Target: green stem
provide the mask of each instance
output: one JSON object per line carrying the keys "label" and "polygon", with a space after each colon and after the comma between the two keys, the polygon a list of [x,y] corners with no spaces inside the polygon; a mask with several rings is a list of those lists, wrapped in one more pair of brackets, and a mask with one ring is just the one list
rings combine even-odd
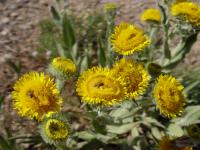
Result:
{"label": "green stem", "polygon": [[107,58],[108,62],[108,66],[112,65],[111,64],[112,51],[110,38],[111,30],[111,25],[108,24],[107,38],[107,44],[108,56],[108,60]]}
{"label": "green stem", "polygon": [[150,132],[148,132],[152,139],[156,144],[159,144],[159,142],[154,135]]}
{"label": "green stem", "polygon": [[114,26],[115,12],[107,12],[106,15],[107,28],[106,35],[107,42],[106,47],[108,52],[107,59],[107,65],[110,66],[112,65],[113,58],[112,53],[112,48],[110,39],[110,35],[112,34]]}
{"label": "green stem", "polygon": [[168,23],[163,25],[164,31],[164,43],[163,47],[164,51],[164,58],[170,59],[171,57],[171,53],[169,48],[168,39],[169,41],[168,32],[169,27],[167,26],[169,26]]}
{"label": "green stem", "polygon": [[65,145],[67,144],[63,143],[61,144],[57,144],[56,146],[56,150],[69,150],[69,148]]}
{"label": "green stem", "polygon": [[153,61],[153,55],[155,47],[154,48],[155,39],[156,38],[154,38],[156,34],[158,31],[159,27],[158,26],[154,27],[156,26],[151,26],[151,28],[150,35],[149,35],[151,40],[152,40],[153,45],[152,43],[150,47],[150,48],[147,49],[148,53],[148,57],[150,61]]}
{"label": "green stem", "polygon": [[156,0],[156,2],[161,12],[162,16],[162,23],[164,35],[164,39],[162,40],[164,40],[163,47],[163,60],[162,60],[164,63],[165,59],[171,59],[171,53],[169,47],[169,42],[168,44],[169,40],[169,21],[167,17],[168,17],[168,9],[161,5],[158,0]]}
{"label": "green stem", "polygon": [[56,82],[56,86],[60,93],[62,92],[64,88],[65,82],[63,79],[58,79],[57,77]]}

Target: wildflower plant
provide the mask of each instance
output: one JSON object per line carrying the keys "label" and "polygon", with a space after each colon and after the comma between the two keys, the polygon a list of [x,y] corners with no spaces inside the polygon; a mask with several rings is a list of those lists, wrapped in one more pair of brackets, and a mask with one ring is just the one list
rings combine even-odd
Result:
{"label": "wildflower plant", "polygon": [[60,114],[52,113],[54,114],[47,115],[45,119],[43,121],[39,128],[40,128],[40,131],[41,135],[45,142],[52,144],[58,144],[66,141],[68,137],[70,132],[69,130],[69,126],[67,121],[65,117],[61,114]]}
{"label": "wildflower plant", "polygon": [[46,75],[44,75],[44,73],[33,72],[31,72],[24,75],[16,82],[14,86],[14,90],[12,93],[14,108],[18,110],[18,111],[21,116],[25,116],[29,118],[38,120],[42,120],[46,114],[50,111],[52,111],[59,112],[61,108],[61,105],[63,101],[59,94],[59,92],[53,80],[50,76]]}
{"label": "wildflower plant", "polygon": [[111,36],[113,47],[114,50],[120,54],[125,55],[130,55],[137,51],[139,51],[147,47],[150,43],[150,39],[146,36],[145,36],[143,31],[139,28],[134,25],[133,25],[126,23],[121,23],[119,26],[115,27],[114,32]]}
{"label": "wildflower plant", "polygon": [[150,21],[151,23],[151,21],[160,23],[161,21],[161,15],[159,10],[158,9],[150,8],[146,10],[142,13],[141,18],[142,21]]}
{"label": "wildflower plant", "polygon": [[76,71],[76,66],[71,59],[68,59],[60,57],[57,57],[53,59],[49,67],[49,72],[53,75],[58,78],[70,78],[70,76],[72,76]]}
{"label": "wildflower plant", "polygon": [[114,77],[113,72],[108,69],[99,67],[94,67],[82,73],[77,82],[77,91],[78,95],[82,97],[82,101],[84,101],[87,103],[99,105],[111,106],[116,104],[123,100],[125,94],[127,90],[125,86],[123,85],[125,84],[123,80],[119,77]]}
{"label": "wildflower plant", "polygon": [[[196,81],[189,84],[182,83],[184,78],[178,75],[173,70],[184,58],[196,41],[199,30],[199,16],[200,6],[192,2],[178,1],[156,0],[157,8],[150,8],[144,11],[141,15],[141,20],[145,27],[147,26],[146,30],[131,23],[120,23],[115,25],[115,19],[118,9],[117,4],[107,4],[104,8],[104,14],[105,18],[102,21],[106,24],[104,36],[100,36],[96,42],[97,49],[93,50],[81,43],[76,35],[72,17],[66,8],[56,8],[52,6],[51,9],[56,26],[61,29],[60,33],[63,40],[56,41],[57,51],[57,56],[50,61],[47,74],[34,72],[25,74],[15,83],[12,94],[14,108],[18,111],[21,116],[31,119],[36,119],[39,125],[39,133],[45,142],[54,146],[58,149],[121,149],[152,150],[156,149],[163,150],[191,150],[200,140],[191,140],[198,137],[191,134],[194,125],[199,131],[198,123],[200,115],[197,115],[200,106],[190,106],[190,100],[186,95],[200,83]],[[66,103],[64,95],[66,91],[65,87],[67,83],[74,83],[69,88],[74,88],[74,94],[81,104],[77,107],[81,110],[80,116],[80,120],[84,120],[87,124],[78,129],[73,124],[77,115],[73,115],[73,111],[68,111],[62,103]],[[178,35],[179,41],[174,42]],[[186,29],[181,26],[186,25]],[[68,100],[73,101],[70,97]],[[197,117],[192,115],[195,113]],[[189,116],[193,116],[190,120]]]}

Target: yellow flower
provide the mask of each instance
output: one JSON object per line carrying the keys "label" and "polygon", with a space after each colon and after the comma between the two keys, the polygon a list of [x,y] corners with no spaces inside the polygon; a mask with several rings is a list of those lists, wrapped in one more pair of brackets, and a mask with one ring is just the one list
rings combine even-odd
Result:
{"label": "yellow flower", "polygon": [[56,140],[66,138],[68,135],[67,125],[66,127],[65,124],[61,121],[54,119],[49,119],[47,122],[46,127],[45,125],[45,130],[48,136],[51,138]]}
{"label": "yellow flower", "polygon": [[171,12],[173,16],[182,16],[190,23],[195,26],[196,26],[200,27],[200,9],[199,5],[196,4],[191,2],[180,2],[182,3],[177,3],[173,4],[171,8]]}
{"label": "yellow flower", "polygon": [[90,104],[97,104],[107,106],[111,106],[121,102],[124,97],[126,90],[123,85],[124,84],[122,80],[119,78],[115,78],[110,70],[106,68],[94,67],[82,73],[77,82],[77,87],[76,92],[77,90],[78,95],[82,97],[82,101],[83,101]]}
{"label": "yellow flower", "polygon": [[183,106],[184,106],[186,102],[185,97],[183,93],[183,87],[180,82],[173,77],[169,75],[160,75],[157,80],[157,82],[154,88],[153,93],[156,103],[157,107],[163,115],[168,116],[166,117],[172,118],[176,117],[176,116],[181,114],[183,110]]}
{"label": "yellow flower", "polygon": [[176,150],[173,145],[170,139],[168,138],[170,137],[165,136],[163,137],[162,138],[159,143],[159,150]]}
{"label": "yellow flower", "polygon": [[187,0],[176,0],[176,3],[185,2],[187,2]]}
{"label": "yellow flower", "polygon": [[159,150],[192,150],[192,147],[188,146],[180,148],[178,147],[176,147],[174,140],[172,140],[167,136],[166,136],[162,137],[162,138],[159,142]]}
{"label": "yellow flower", "polygon": [[161,20],[161,15],[159,10],[152,8],[146,10],[142,13],[141,18],[141,20],[144,21],[149,21],[160,22]]}
{"label": "yellow flower", "polygon": [[116,3],[107,3],[104,5],[104,9],[107,11],[111,11],[117,9],[117,7]]}
{"label": "yellow flower", "polygon": [[124,79],[127,90],[126,96],[130,98],[136,99],[139,96],[143,94],[146,90],[147,89],[150,78],[147,71],[144,69],[143,65],[132,61],[131,59],[122,59],[115,63],[115,64],[112,70],[114,75],[118,77],[120,77]]}
{"label": "yellow flower", "polygon": [[76,72],[76,66],[73,62],[72,60],[65,58],[60,57],[56,57],[56,59],[55,57],[50,65],[50,74],[51,72],[54,76],[59,77],[68,77],[74,73]]}
{"label": "yellow flower", "polygon": [[139,51],[145,48],[150,44],[150,40],[144,33],[141,29],[133,25],[126,23],[121,23],[120,25],[115,27],[114,32],[111,36],[111,41],[113,45],[114,50],[119,53],[123,55],[129,55],[137,51]]}
{"label": "yellow flower", "polygon": [[31,119],[33,119],[42,120],[45,114],[51,111],[56,111],[54,112],[60,111],[61,107],[62,99],[59,95],[59,91],[56,88],[56,86],[52,79],[47,75],[44,75],[44,73],[31,72],[24,75],[16,82],[14,86],[14,90],[12,93],[12,97],[14,102],[14,106],[18,111],[21,116],[25,116]]}
{"label": "yellow flower", "polygon": [[45,142],[52,144],[57,144],[59,142],[66,141],[69,135],[69,128],[68,123],[65,118],[64,118],[58,114],[55,114],[49,117],[45,118],[40,127],[40,131],[41,135]]}

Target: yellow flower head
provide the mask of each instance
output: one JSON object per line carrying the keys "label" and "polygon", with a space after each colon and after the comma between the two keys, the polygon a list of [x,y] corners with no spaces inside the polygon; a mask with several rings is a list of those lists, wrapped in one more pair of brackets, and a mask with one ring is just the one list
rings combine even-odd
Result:
{"label": "yellow flower head", "polygon": [[152,8],[146,10],[142,13],[141,18],[141,20],[144,21],[150,21],[157,22],[161,22],[161,15],[159,10]]}
{"label": "yellow flower head", "polygon": [[187,0],[176,0],[176,3],[187,2]]}
{"label": "yellow flower head", "polygon": [[113,45],[114,50],[119,53],[123,55],[129,55],[137,51],[139,51],[145,48],[150,44],[150,40],[144,33],[141,29],[133,25],[126,23],[121,23],[120,25],[115,27],[114,32],[111,36],[111,41]]}
{"label": "yellow flower head", "polygon": [[59,91],[58,91],[54,82],[48,75],[44,75],[44,73],[31,72],[24,75],[15,83],[14,87],[14,91],[12,92],[12,96],[14,104],[15,110],[16,108],[21,116],[25,116],[32,119],[42,120],[45,114],[51,111],[56,111],[54,112],[60,111],[61,107],[62,99],[59,95]]}
{"label": "yellow flower head", "polygon": [[139,96],[143,94],[146,90],[147,89],[150,78],[147,71],[144,69],[143,65],[132,61],[131,59],[122,59],[115,63],[115,64],[112,70],[114,75],[118,77],[124,78],[126,89],[127,87],[127,91],[126,96],[130,98],[136,99]]}
{"label": "yellow flower head", "polygon": [[74,73],[76,72],[76,66],[73,62],[72,60],[65,58],[60,57],[56,57],[56,59],[55,57],[50,65],[50,74],[51,72],[54,76],[59,77],[68,77]]}
{"label": "yellow flower head", "polygon": [[169,138],[170,137],[165,136],[163,137],[162,138],[159,143],[159,150],[176,150],[174,147],[174,146]]}
{"label": "yellow flower head", "polygon": [[45,142],[52,144],[57,144],[59,142],[66,141],[69,135],[69,128],[68,123],[65,118],[62,117],[57,114],[55,114],[50,117],[45,118],[41,126],[40,127],[40,131],[41,135]]}
{"label": "yellow flower head", "polygon": [[66,138],[68,135],[68,131],[67,127],[64,122],[61,121],[56,119],[49,119],[46,124],[45,128],[46,134],[47,132],[48,137],[56,140]]}
{"label": "yellow flower head", "polygon": [[111,11],[117,9],[117,7],[116,3],[107,3],[104,5],[104,9],[107,11]]}
{"label": "yellow flower head", "polygon": [[162,138],[159,142],[159,150],[192,150],[192,147],[188,146],[184,147],[184,146],[180,148],[178,147],[176,147],[174,140],[172,140],[167,136],[166,136],[162,137]]}
{"label": "yellow flower head", "polygon": [[82,97],[82,101],[86,102],[86,103],[103,105],[106,106],[111,106],[116,104],[120,102],[124,97],[126,90],[123,85],[124,84],[122,80],[119,78],[115,78],[110,70],[106,68],[94,67],[82,73],[77,82],[77,87],[76,92],[77,90],[78,95]]}
{"label": "yellow flower head", "polygon": [[157,82],[154,88],[153,93],[156,103],[157,107],[163,115],[168,116],[166,117],[172,118],[177,117],[175,116],[180,115],[183,110],[183,106],[184,106],[186,102],[185,97],[183,93],[183,87],[180,82],[173,77],[169,75],[160,75],[157,80]]}
{"label": "yellow flower head", "polygon": [[195,26],[196,26],[200,27],[200,6],[194,3],[190,2],[183,2],[179,3],[176,3],[172,5],[171,10],[171,14],[174,16],[182,16],[190,23]]}

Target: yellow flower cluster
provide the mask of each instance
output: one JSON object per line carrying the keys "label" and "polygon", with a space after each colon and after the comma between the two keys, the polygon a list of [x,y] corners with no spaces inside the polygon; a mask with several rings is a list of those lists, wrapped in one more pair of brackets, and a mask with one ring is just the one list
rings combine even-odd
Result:
{"label": "yellow flower cluster", "polygon": [[115,27],[114,32],[111,36],[111,41],[113,45],[114,51],[115,51],[123,55],[128,55],[133,54],[133,53],[141,50],[147,47],[150,43],[150,39],[146,36],[142,30],[134,25],[133,25],[126,23],[121,23],[120,25]]}
{"label": "yellow flower cluster", "polygon": [[[76,90],[78,94],[82,99],[82,101],[86,103],[107,106],[112,106],[121,102],[126,99],[131,99],[136,100],[139,96],[143,95],[148,87],[150,77],[148,73],[144,68],[142,64],[135,62],[130,59],[121,59],[113,65],[113,68],[109,69],[108,68],[94,67],[82,73],[77,82],[77,86]],[[165,115],[166,117],[173,118],[180,115],[186,102],[185,97],[183,93],[183,86],[173,77],[169,75],[160,75],[157,80],[156,84],[154,88],[153,93],[156,103],[157,108],[160,110],[161,114]]]}
{"label": "yellow flower cluster", "polygon": [[[69,128],[65,118],[59,116],[61,109],[61,104],[63,103],[63,99],[60,96],[59,90],[58,90],[54,81],[50,76],[43,73],[33,72],[24,74],[14,85],[14,90],[12,93],[13,104],[15,109],[17,109],[20,115],[31,119],[35,119],[38,121],[42,121],[40,130],[42,138],[48,143],[53,144],[57,144],[64,141],[68,139],[69,133]],[[69,59],[58,57],[52,60],[51,66],[55,72],[66,74],[70,74],[76,72],[76,67],[73,62]]]}
{"label": "yellow flower cluster", "polygon": [[146,21],[159,22],[157,23],[161,22],[161,15],[159,10],[152,8],[148,8],[150,9],[147,9],[142,13],[141,18],[142,21]]}
{"label": "yellow flower cluster", "polygon": [[111,106],[117,104],[126,98],[136,98],[144,93],[148,85],[148,82],[150,78],[146,71],[144,69],[142,65],[134,62],[131,60],[121,59],[120,61],[116,63],[112,69],[102,68],[98,67],[94,67],[82,73],[77,82],[77,91],[78,95],[82,97],[82,101],[86,102],[86,103],[102,105],[107,106]]}
{"label": "yellow flower cluster", "polygon": [[44,75],[44,73],[31,72],[24,75],[15,83],[14,87],[14,91],[12,92],[12,96],[14,103],[14,108],[17,109],[20,115],[23,116],[33,119],[39,120],[39,121],[43,119],[43,118],[47,113],[51,111],[56,112],[60,111],[62,102],[63,101],[61,97],[60,98],[59,93],[53,80],[50,76],[46,75]]}
{"label": "yellow flower cluster", "polygon": [[172,118],[177,117],[175,116],[180,115],[183,110],[183,107],[185,104],[186,103],[184,94],[183,93],[183,88],[184,88],[180,83],[180,82],[173,77],[169,75],[160,75],[157,80],[157,82],[154,88],[153,94],[154,94],[155,99],[157,107],[163,115],[168,116],[166,117]]}
{"label": "yellow flower cluster", "polygon": [[[149,72],[154,77],[160,76],[157,79],[152,93],[155,100],[156,106],[159,109],[160,113],[169,118],[174,118],[181,114],[186,101],[183,91],[183,87],[177,79],[170,75],[159,75],[161,74],[162,67],[153,63],[149,63],[147,71],[142,63],[136,62],[129,58],[123,56],[123,58],[115,62],[111,68],[93,67],[83,72],[79,77],[76,84],[76,92],[81,97],[81,101],[90,104],[100,106],[113,106],[121,103],[126,100],[137,100],[140,96],[144,95],[148,88],[151,77],[150,78]],[[68,122],[61,116],[57,113],[60,112],[63,101],[56,86],[53,79],[49,75],[45,75],[44,73],[31,72],[22,76],[15,84],[12,96],[14,108],[17,109],[20,115],[31,119],[35,119],[38,121],[43,121],[40,127],[41,136],[47,143],[54,144],[65,141],[68,137],[70,132]],[[148,36],[146,36],[143,30],[134,25],[126,23],[122,23],[115,27],[114,32],[110,38],[114,51],[122,55],[129,55],[147,48],[151,42]],[[200,26],[200,6],[197,5],[191,2],[185,2],[185,0],[177,0],[171,7],[171,13],[175,16],[182,16],[194,26]],[[76,65],[72,60],[60,57],[54,58],[49,66],[49,72],[59,80],[68,77],[76,72]],[[161,22],[161,14],[159,10],[151,8],[144,11],[141,16],[141,21],[146,21]],[[177,148],[169,137],[165,136],[160,140],[159,147],[160,150],[191,150],[191,147]],[[116,9],[116,5],[111,3],[106,5],[105,8],[108,11]],[[188,134],[190,134],[194,128],[188,128]]]}
{"label": "yellow flower cluster", "polygon": [[182,16],[190,23],[194,26],[200,27],[200,6],[194,3],[190,2],[183,2],[179,3],[174,3],[171,7],[171,14],[174,16]]}

